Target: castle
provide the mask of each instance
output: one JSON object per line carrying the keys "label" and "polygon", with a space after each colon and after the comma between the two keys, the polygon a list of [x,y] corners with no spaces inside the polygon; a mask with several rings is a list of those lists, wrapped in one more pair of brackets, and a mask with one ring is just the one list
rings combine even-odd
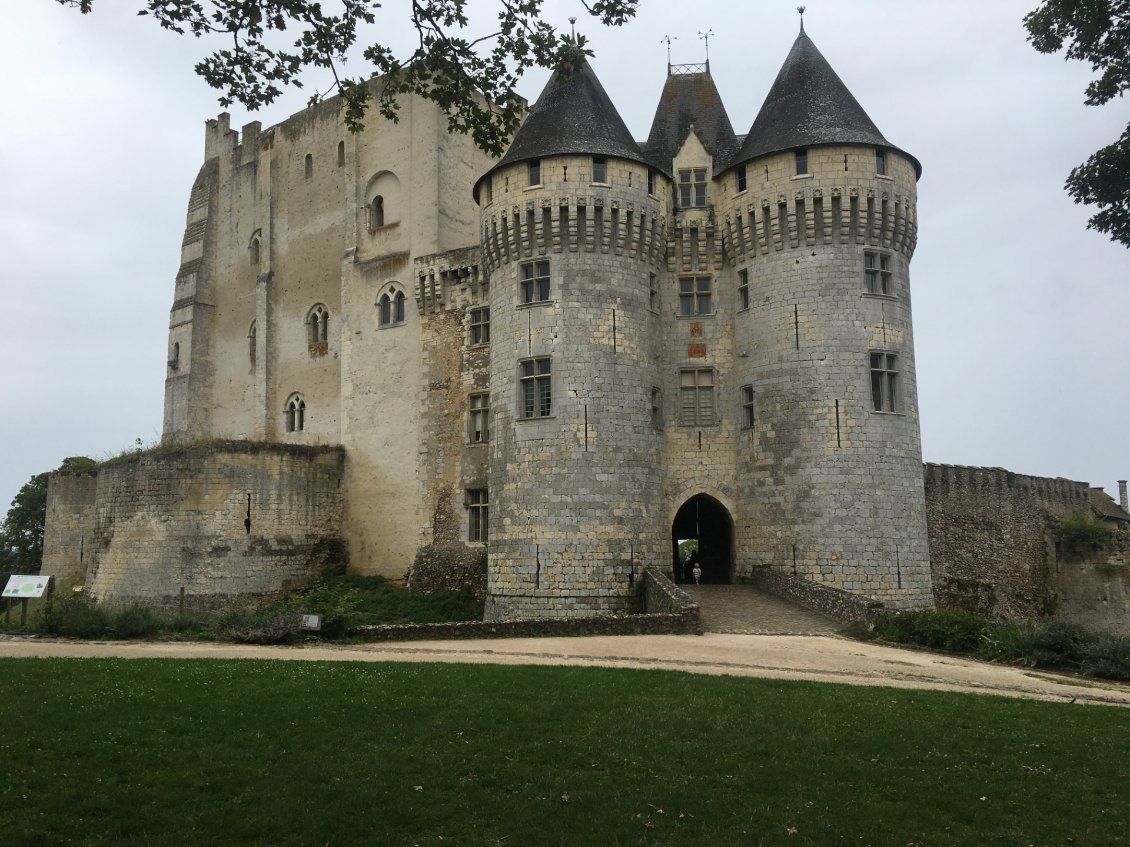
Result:
{"label": "castle", "polygon": [[53,478],[44,569],[82,580],[97,598],[226,597],[277,590],[344,556],[361,573],[439,572],[458,582],[487,554],[487,618],[583,616],[624,610],[644,565],[679,574],[678,542],[696,538],[706,582],[739,581],[769,570],[906,609],[934,605],[916,392],[909,267],[916,241],[918,160],[885,138],[802,29],[747,134],[736,134],[706,65],[670,66],[646,143],[634,141],[590,65],[551,78],[500,161],[491,160],[462,135],[451,135],[435,105],[411,97],[396,124],[371,116],[362,133],[346,133],[335,98],[268,129],[254,121],[235,133],[224,115],[207,123],[204,164],[192,188],[170,322],[163,439],[170,449],[72,478]]}

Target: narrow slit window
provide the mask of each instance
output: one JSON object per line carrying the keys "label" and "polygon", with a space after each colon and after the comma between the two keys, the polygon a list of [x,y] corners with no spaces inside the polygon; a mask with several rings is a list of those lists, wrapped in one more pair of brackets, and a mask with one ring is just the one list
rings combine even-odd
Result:
{"label": "narrow slit window", "polygon": [[756,421],[755,404],[755,393],[752,385],[741,386],[742,424],[743,428],[750,428],[754,427]]}
{"label": "narrow slit window", "polygon": [[486,443],[489,439],[489,394],[485,393],[470,394],[469,400],[468,443],[475,444]]}
{"label": "narrow slit window", "polygon": [[738,274],[738,289],[739,309],[744,310],[748,309],[750,304],[749,289],[749,280],[748,269],[741,269]]}

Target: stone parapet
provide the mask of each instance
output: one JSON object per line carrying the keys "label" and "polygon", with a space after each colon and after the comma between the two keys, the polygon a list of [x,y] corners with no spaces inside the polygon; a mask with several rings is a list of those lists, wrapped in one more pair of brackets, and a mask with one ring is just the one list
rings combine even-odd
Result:
{"label": "stone parapet", "polygon": [[751,576],[751,582],[758,587],[776,596],[844,622],[868,620],[884,607],[883,603],[835,587],[821,584],[770,568],[759,568]]}

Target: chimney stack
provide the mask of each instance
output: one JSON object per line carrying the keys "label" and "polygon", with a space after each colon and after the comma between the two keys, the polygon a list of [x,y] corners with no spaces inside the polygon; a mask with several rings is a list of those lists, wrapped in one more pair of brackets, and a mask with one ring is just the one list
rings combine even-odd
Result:
{"label": "chimney stack", "polygon": [[1120,505],[1123,511],[1130,511],[1130,501],[1128,501],[1127,482],[1126,480],[1119,480],[1118,482]]}

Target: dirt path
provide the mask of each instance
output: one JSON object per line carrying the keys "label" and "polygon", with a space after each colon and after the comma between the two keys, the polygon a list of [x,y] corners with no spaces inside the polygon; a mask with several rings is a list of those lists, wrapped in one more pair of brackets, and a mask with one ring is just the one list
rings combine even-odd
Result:
{"label": "dirt path", "polygon": [[324,661],[489,663],[507,665],[578,665],[679,670],[686,672],[956,691],[1078,703],[1130,706],[1130,685],[1077,678],[848,640],[829,636],[711,634],[700,636],[610,636],[417,642],[313,647],[278,647],[178,642],[84,642],[42,639],[0,639],[0,657],[231,658]]}

